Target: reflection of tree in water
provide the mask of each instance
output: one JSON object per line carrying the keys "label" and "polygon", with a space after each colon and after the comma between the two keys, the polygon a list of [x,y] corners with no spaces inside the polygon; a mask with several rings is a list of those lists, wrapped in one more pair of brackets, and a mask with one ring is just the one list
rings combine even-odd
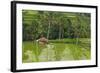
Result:
{"label": "reflection of tree in water", "polygon": [[47,44],[45,49],[44,47],[39,56],[39,61],[43,61],[41,62],[46,61],[55,61],[55,56],[54,45],[52,44]]}
{"label": "reflection of tree in water", "polygon": [[[71,44],[63,44],[65,45],[61,44],[63,46],[57,46],[60,44],[48,43],[50,44],[46,44],[45,47],[39,48],[37,49],[39,50],[35,50],[39,53],[37,56],[37,54],[32,52],[31,50],[27,50],[24,54],[28,56],[26,60],[23,61],[27,63],[34,62],[40,62],[55,61],[67,61],[71,60],[69,61],[74,60],[83,60],[90,59],[90,55],[88,50],[82,47],[79,46],[81,45]],[[40,48],[41,49],[40,54],[39,52]],[[66,47],[61,47],[64,46]]]}

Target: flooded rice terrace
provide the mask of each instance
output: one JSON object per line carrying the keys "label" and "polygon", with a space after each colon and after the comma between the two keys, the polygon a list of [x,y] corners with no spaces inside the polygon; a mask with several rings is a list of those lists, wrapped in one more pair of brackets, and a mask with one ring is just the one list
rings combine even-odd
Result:
{"label": "flooded rice terrace", "polygon": [[84,47],[77,44],[73,44],[61,43],[51,43],[47,44],[44,46],[39,45],[38,43],[34,43],[34,44],[31,42],[24,42],[23,49],[23,56],[22,54],[23,58],[22,56],[23,60],[22,58],[23,63],[37,62],[41,62],[54,61],[62,61],[77,60],[85,60],[90,59],[90,55],[91,55],[89,47]]}

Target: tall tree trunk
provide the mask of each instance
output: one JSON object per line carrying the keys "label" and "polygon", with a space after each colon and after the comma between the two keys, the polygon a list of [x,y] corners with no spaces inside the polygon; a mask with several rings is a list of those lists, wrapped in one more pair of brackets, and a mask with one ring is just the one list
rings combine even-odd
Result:
{"label": "tall tree trunk", "polygon": [[59,41],[61,38],[62,30],[61,25],[60,23],[59,30]]}
{"label": "tall tree trunk", "polygon": [[76,46],[79,42],[79,32],[77,31],[76,43]]}
{"label": "tall tree trunk", "polygon": [[65,37],[64,36],[64,30],[62,28],[62,33],[61,38]]}
{"label": "tall tree trunk", "polygon": [[77,36],[76,41],[76,46],[78,44],[78,40],[79,38]]}
{"label": "tall tree trunk", "polygon": [[50,30],[51,24],[49,20],[49,24],[47,34],[47,39],[49,39]]}

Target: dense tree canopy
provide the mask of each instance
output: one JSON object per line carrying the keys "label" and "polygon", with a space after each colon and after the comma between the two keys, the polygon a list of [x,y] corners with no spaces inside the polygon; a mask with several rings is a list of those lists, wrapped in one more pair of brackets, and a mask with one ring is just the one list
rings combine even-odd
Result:
{"label": "dense tree canopy", "polygon": [[33,40],[38,39],[41,34],[43,34],[46,38],[51,39],[55,39],[70,38],[90,38],[90,23],[91,25],[90,21],[91,15],[88,13],[80,13],[76,12],[78,13],[66,12],[61,12],[45,11],[40,11],[28,10],[24,10],[22,11],[23,27],[23,40]]}

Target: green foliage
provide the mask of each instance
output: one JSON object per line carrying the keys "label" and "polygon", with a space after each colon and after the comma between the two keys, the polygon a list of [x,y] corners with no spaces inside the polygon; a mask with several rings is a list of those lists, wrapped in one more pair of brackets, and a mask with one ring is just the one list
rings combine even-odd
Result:
{"label": "green foliage", "polygon": [[56,39],[71,38],[90,38],[90,19],[91,15],[88,13],[77,13],[65,12],[61,12],[45,11],[38,11],[28,10],[24,10],[22,11],[23,23],[23,38],[24,42],[26,40],[33,40],[33,41],[37,39],[42,33],[46,38],[51,39]]}
{"label": "green foliage", "polygon": [[49,40],[50,43],[76,43],[76,40],[74,39],[64,39],[58,40],[60,39],[56,39],[54,40]]}

